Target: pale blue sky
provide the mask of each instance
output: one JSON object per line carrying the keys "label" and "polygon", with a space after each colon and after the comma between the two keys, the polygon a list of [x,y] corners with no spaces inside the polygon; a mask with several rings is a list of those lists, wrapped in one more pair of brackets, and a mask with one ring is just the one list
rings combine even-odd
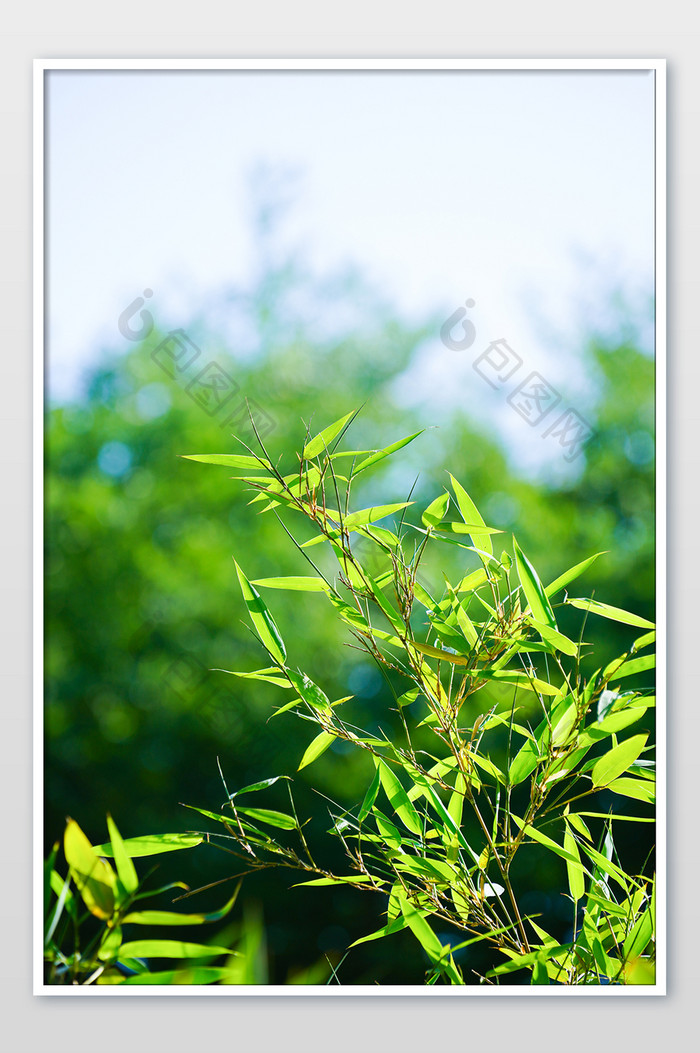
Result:
{"label": "pale blue sky", "polygon": [[410,319],[437,308],[449,313],[471,296],[480,335],[505,338],[536,366],[553,359],[541,344],[542,328],[566,333],[579,323],[582,303],[596,307],[612,285],[651,292],[653,277],[653,75],[645,72],[129,72],[55,71],[49,73],[47,155],[48,321],[51,394],[58,399],[75,393],[80,370],[104,347],[124,345],[115,325],[123,308],[149,286],[163,318],[184,325],[220,288],[249,279],[255,255],[251,241],[249,177],[260,161],[299,172],[299,195],[288,236],[303,245],[320,276],[350,261]]}

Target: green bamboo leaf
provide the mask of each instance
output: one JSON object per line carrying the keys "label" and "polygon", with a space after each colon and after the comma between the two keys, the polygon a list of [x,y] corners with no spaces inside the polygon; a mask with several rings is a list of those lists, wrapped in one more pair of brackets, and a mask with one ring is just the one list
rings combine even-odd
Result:
{"label": "green bamboo leaf", "polygon": [[257,591],[251,584],[236,561],[234,561],[241,591],[252,622],[263,644],[271,655],[282,665],[286,659],[286,650],[281,635],[264,602]]}
{"label": "green bamboo leaf", "polygon": [[[205,985],[232,978],[235,974],[230,967],[219,967],[200,966],[174,970],[169,970],[150,972],[124,978],[112,979],[105,979],[101,977],[97,980],[98,984],[114,983],[120,986],[129,986],[150,985],[159,986],[184,985],[188,986],[199,985]],[[239,952],[229,951],[232,956]]]}
{"label": "green bamboo leaf", "polygon": [[[126,851],[131,858],[160,854],[167,852],[195,847],[204,840],[203,836],[181,833],[168,833],[164,834],[148,835],[125,839],[122,843]],[[111,842],[95,847],[94,851],[101,856],[113,857],[114,853]]]}
{"label": "green bamboo leaf", "polygon": [[655,804],[655,787],[653,783],[645,779],[619,778],[610,783],[606,788],[610,791],[618,794],[652,804]]}
{"label": "green bamboo leaf", "polygon": [[307,460],[314,458],[328,449],[333,441],[343,430],[353,417],[357,414],[358,410],[354,410],[342,417],[338,420],[327,427],[310,440],[304,447],[302,457]]}
{"label": "green bamboo leaf", "polygon": [[115,908],[115,896],[117,884],[117,878],[111,867],[99,857],[102,853],[99,848],[94,848],[77,823],[69,818],[64,835],[64,851],[70,874],[78,889],[88,910],[98,918],[106,919],[112,916]]}
{"label": "green bamboo leaf", "polygon": [[407,899],[401,898],[401,911],[409,927],[433,961],[439,960],[443,952],[442,945],[423,916]]}
{"label": "green bamboo leaf", "polygon": [[548,683],[526,673],[510,669],[500,670],[492,670],[480,669],[478,674],[480,678],[517,685],[524,690],[529,690],[549,696],[555,696],[559,693],[560,689],[554,685]]}
{"label": "green bamboo leaf", "polygon": [[632,650],[636,652],[646,647],[655,642],[656,636],[656,631],[650,631],[635,640],[632,646]]}
{"label": "green bamboo leaf", "polygon": [[122,945],[120,957],[133,958],[191,958],[212,957],[224,954],[229,955],[233,953],[230,948],[224,947],[165,939],[148,939],[128,942]]}
{"label": "green bamboo leaf", "polygon": [[182,926],[197,925],[221,920],[230,912],[237,898],[240,887],[240,882],[236,891],[227,903],[221,909],[208,913],[182,914],[177,912],[156,910],[144,910],[127,914],[123,919],[123,924]]}
{"label": "green bamboo leaf", "polygon": [[226,824],[230,824],[232,820],[232,816],[219,813],[215,813],[189,804],[185,804],[184,807],[194,811],[212,820]]}
{"label": "green bamboo leaf", "polygon": [[472,751],[467,751],[470,757],[475,764],[493,777],[498,783],[505,784],[505,775],[490,759]]}
{"label": "green bamboo leaf", "polygon": [[371,879],[364,875],[350,875],[348,876],[342,876],[324,877],[303,882],[297,883],[290,887],[319,886],[324,886],[341,885],[363,883],[368,883]]}
{"label": "green bamboo leaf", "polygon": [[628,893],[628,884],[627,875],[606,856],[594,849],[589,845],[582,846],[583,850],[602,871],[617,882],[624,891]]}
{"label": "green bamboo leaf", "polygon": [[417,641],[412,641],[410,646],[421,653],[452,664],[461,665],[466,665],[468,659],[462,655],[457,655],[439,648],[434,647],[428,644]]}
{"label": "green bamboo leaf", "polygon": [[615,621],[644,628],[655,629],[654,623],[616,607],[587,598],[570,598],[565,602],[575,607]]}
{"label": "green bamboo leaf", "polygon": [[220,454],[199,454],[195,455],[180,455],[185,459],[237,469],[249,470],[250,469],[271,469],[270,462],[264,458],[258,458],[254,456],[244,455]]}
{"label": "green bamboo leaf", "polygon": [[503,532],[498,528],[489,527],[482,523],[468,523],[453,522],[449,523],[442,523],[437,526],[438,530],[459,535],[471,535],[473,540],[476,531],[480,532],[478,536],[482,537],[490,534],[501,533]]}
{"label": "green bamboo leaf", "polygon": [[456,968],[449,957],[445,958],[450,952],[443,947],[440,941],[433,931],[422,913],[405,898],[401,898],[401,911],[409,927],[420,944],[434,963],[439,963],[454,984],[462,985],[463,981]]}
{"label": "green bamboo leaf", "polygon": [[655,655],[649,655],[637,659],[633,659],[623,663],[608,679],[610,682],[624,678],[654,668],[656,663]]}
{"label": "green bamboo leaf", "polygon": [[44,863],[44,895],[43,900],[44,916],[46,919],[51,903],[51,881],[58,852],[59,846],[59,842],[55,842],[49,856]]}
{"label": "green bamboo leaf", "polygon": [[583,874],[587,873],[580,861],[578,853],[574,854],[566,848],[562,847],[555,841],[530,824],[526,823],[518,817],[511,813],[512,819],[519,829],[524,829],[525,834],[545,847],[555,854],[566,860],[568,864],[579,871]]}
{"label": "green bamboo leaf", "polygon": [[655,896],[652,896],[652,901],[650,905],[637,920],[632,929],[625,939],[623,946],[623,957],[628,961],[638,957],[646,950],[655,933]]}
{"label": "green bamboo leaf", "polygon": [[363,800],[358,817],[360,823],[364,822],[371,810],[376,800],[380,785],[380,772],[377,768]]}
{"label": "green bamboo leaf", "polygon": [[114,855],[116,869],[120,881],[127,894],[135,892],[139,885],[137,874],[131,858],[125,848],[123,840],[114,821],[108,812],[107,817],[107,823]]}
{"label": "green bamboo leaf", "polygon": [[568,655],[574,657],[578,654],[578,645],[563,634],[548,625],[534,618],[530,620],[545,643],[549,644],[554,650],[559,650]]}
{"label": "green bamboo leaf", "polygon": [[327,711],[331,709],[331,704],[328,698],[322,690],[304,673],[299,672],[289,669],[286,670],[288,678],[303,700],[315,710]]}
{"label": "green bamboo leaf", "polygon": [[493,977],[510,973],[532,966],[543,958],[548,959],[555,957],[571,949],[571,944],[562,945],[554,944],[529,953],[520,955],[515,952],[504,950],[506,954],[512,955],[512,959],[508,962],[498,966],[486,973],[486,977]]}
{"label": "green bamboo leaf", "polygon": [[567,858],[566,862],[567,874],[570,892],[575,903],[585,895],[585,882],[582,870],[580,867],[580,856],[578,850],[577,843],[567,823],[565,827],[563,845],[565,851],[576,858],[579,863],[578,867],[573,865]]}
{"label": "green bamboo leaf", "polygon": [[457,586],[454,591],[457,593],[468,592],[472,592],[488,581],[488,575],[484,568],[482,568],[464,577]]}
{"label": "green bamboo leaf", "polygon": [[421,430],[385,448],[374,453],[355,467],[352,473],[352,479],[358,474],[394,453],[407,445],[420,435],[422,434],[425,429]]}
{"label": "green bamboo leaf", "polygon": [[401,850],[403,841],[401,834],[397,827],[387,818],[375,804],[372,809],[372,813],[374,817],[380,837],[384,840],[389,847],[396,850]]}
{"label": "green bamboo leaf", "polygon": [[231,800],[243,794],[254,792],[265,789],[274,784],[280,780],[289,780],[290,777],[286,776],[275,776],[243,787],[230,795]]}
{"label": "green bamboo leaf", "polygon": [[578,815],[615,821],[627,821],[645,823],[654,823],[656,819],[645,817],[623,815],[618,813],[604,813],[584,811]]}
{"label": "green bamboo leaf", "polygon": [[[350,530],[373,523],[397,512],[413,504],[413,502],[401,502],[391,504],[375,506],[356,511],[343,518],[343,524],[346,529]],[[331,517],[339,521],[340,517],[335,514],[329,513]]]}
{"label": "green bamboo leaf", "polygon": [[574,566],[558,577],[545,588],[545,594],[549,597],[555,594],[586,571],[604,552],[599,552]]}
{"label": "green bamboo leaf", "polygon": [[382,786],[395,812],[407,828],[414,834],[421,835],[423,828],[420,818],[401,783],[391,768],[379,759],[375,757]]}
{"label": "green bamboo leaf", "polygon": [[[449,472],[450,477],[459,508],[465,523],[484,525],[483,519],[468,493]],[[493,546],[488,532],[480,533],[474,533],[470,531],[475,547],[493,556]]]}
{"label": "green bamboo leaf", "polygon": [[355,941],[350,946],[351,948],[367,942],[373,941],[395,933],[406,928],[408,923],[404,916],[400,916],[395,918],[386,925],[372,933]]}
{"label": "green bamboo leaf", "polygon": [[297,823],[294,818],[278,811],[258,808],[243,807],[239,805],[236,805],[237,812],[250,818],[281,829],[291,830],[297,828]]}
{"label": "green bamboo leaf", "polygon": [[309,765],[324,753],[334,741],[335,736],[327,731],[322,731],[314,738],[305,751],[297,770],[299,771]]}
{"label": "green bamboo leaf", "polygon": [[217,672],[222,672],[239,678],[255,680],[268,683],[285,688],[290,688],[289,681],[279,674],[279,670],[275,667],[272,667],[264,669],[250,672],[246,672],[218,669],[211,670]]}
{"label": "green bamboo leaf", "polygon": [[438,526],[442,521],[449,507],[450,497],[449,493],[445,492],[430,503],[421,516],[421,520],[424,526],[429,528]]}
{"label": "green bamboo leaf", "polygon": [[288,577],[275,577],[255,580],[251,582],[252,585],[267,588],[291,591],[316,592],[328,592],[329,586],[323,579],[315,577],[295,576]]}
{"label": "green bamboo leaf", "polygon": [[[325,513],[329,519],[339,523],[342,519],[343,527],[349,531],[355,531],[411,505],[413,502],[399,503],[381,506],[375,506],[359,510],[344,517],[336,510],[327,508]],[[304,549],[320,544],[326,540],[330,540],[332,545],[334,540],[340,537],[341,533],[340,529],[330,530],[328,538],[322,533],[303,543],[300,548]],[[342,553],[337,549],[339,557],[342,562]]]}
{"label": "green bamboo leaf", "polygon": [[592,768],[591,775],[594,787],[600,787],[608,785],[626,772],[634,761],[640,756],[648,738],[647,734],[632,737],[614,747],[599,759]]}
{"label": "green bamboo leaf", "polygon": [[514,537],[513,541],[516,564],[521,585],[527,601],[534,617],[537,621],[543,623],[550,628],[556,630],[557,626],[553,611],[541,582],[535,570],[520,548]]}
{"label": "green bamboo leaf", "polygon": [[639,721],[647,711],[645,705],[611,713],[602,719],[586,727],[579,736],[578,744],[589,746],[600,740],[621,730]]}

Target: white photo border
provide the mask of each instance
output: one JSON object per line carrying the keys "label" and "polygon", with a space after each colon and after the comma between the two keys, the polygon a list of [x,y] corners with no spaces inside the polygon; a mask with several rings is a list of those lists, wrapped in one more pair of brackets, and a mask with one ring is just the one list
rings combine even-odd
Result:
{"label": "white photo border", "polygon": [[[667,722],[666,718],[667,648],[667,516],[667,422],[666,147],[666,59],[396,59],[247,58],[243,59],[61,59],[34,59],[33,196],[33,659],[33,995],[96,997],[181,996],[355,996],[502,997],[506,996],[575,997],[664,996],[667,992]],[[612,987],[425,987],[414,985],[306,987],[274,985],[234,987],[230,986],[123,987],[118,985],[61,987],[45,985],[43,975],[43,918],[44,672],[43,662],[44,628],[44,360],[45,191],[45,100],[46,74],[56,70],[91,71],[392,71],[396,73],[414,71],[645,71],[654,73],[654,155],[655,159],[654,234],[656,452],[656,568],[657,678],[656,736],[659,761],[656,810],[658,891],[656,902],[657,950],[655,985]]]}

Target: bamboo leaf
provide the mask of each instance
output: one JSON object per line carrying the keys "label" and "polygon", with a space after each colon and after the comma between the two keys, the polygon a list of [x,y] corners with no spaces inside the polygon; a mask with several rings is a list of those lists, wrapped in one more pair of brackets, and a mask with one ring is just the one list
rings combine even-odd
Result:
{"label": "bamboo leaf", "polygon": [[598,760],[593,766],[591,773],[594,787],[600,787],[608,785],[628,770],[631,764],[638,758],[645,746],[648,736],[644,734],[631,737],[614,747]]}
{"label": "bamboo leaf", "polygon": [[309,765],[324,753],[330,746],[334,740],[335,736],[327,731],[322,731],[315,737],[305,751],[297,770],[301,770],[305,767]]}
{"label": "bamboo leaf", "polygon": [[168,958],[191,958],[212,957],[224,954],[229,955],[233,953],[230,948],[213,945],[200,944],[164,939],[151,939],[149,940],[139,940],[128,942],[122,945],[120,957],[131,958],[151,957]]}
{"label": "bamboo leaf", "polygon": [[[465,523],[485,525],[482,517],[468,493],[449,472],[450,477],[459,508]],[[477,549],[481,549],[493,557],[493,547],[489,532],[479,533],[474,533],[470,531],[474,545]]]}
{"label": "bamboo leaf", "polygon": [[599,552],[572,567],[557,578],[546,587],[545,591],[547,596],[550,597],[555,594],[586,571],[604,552]]}
{"label": "bamboo leaf", "polygon": [[420,435],[422,434],[425,428],[385,448],[374,453],[358,464],[354,469],[352,473],[352,479],[363,471],[384,459],[407,445]]}
{"label": "bamboo leaf", "polygon": [[123,924],[186,926],[212,922],[221,920],[229,914],[237,898],[241,882],[229,900],[221,909],[207,913],[183,914],[177,912],[156,910],[145,910],[127,914],[123,919]]}
{"label": "bamboo leaf", "polygon": [[[183,833],[165,833],[167,834],[145,835],[128,839],[124,839],[122,843],[126,851],[131,858],[160,854],[167,852],[195,847],[205,839],[201,836]],[[95,852],[101,856],[113,857],[114,853],[111,842],[95,847]]]}
{"label": "bamboo leaf", "polygon": [[580,862],[580,858],[576,841],[567,823],[565,827],[563,845],[565,851],[576,858],[580,866],[574,866],[567,858],[566,864],[569,887],[573,900],[576,902],[584,896],[585,890],[585,882]]}
{"label": "bamboo leaf", "polygon": [[116,876],[110,865],[100,858],[100,849],[93,847],[77,823],[70,818],[67,823],[64,838],[64,851],[71,875],[88,910],[98,918],[106,919],[112,916],[115,908]]}
{"label": "bamboo leaf", "polygon": [[139,885],[137,874],[131,858],[127,852],[116,824],[108,812],[107,817],[108,829],[114,854],[115,864],[120,882],[127,894],[135,892]]}
{"label": "bamboo leaf", "polygon": [[327,427],[310,440],[305,446],[303,450],[303,458],[307,460],[314,458],[328,449],[335,438],[342,432],[345,427],[357,413],[355,409]]}
{"label": "bamboo leaf", "polygon": [[283,813],[276,811],[267,809],[244,807],[236,804],[236,811],[241,814],[255,820],[281,829],[290,830],[297,828],[297,823],[295,819]]}
{"label": "bamboo leaf", "polygon": [[195,461],[228,467],[233,469],[254,470],[267,469],[271,468],[270,462],[264,458],[258,458],[254,456],[244,455],[220,454],[199,454],[195,455],[180,455],[185,459],[189,459]]}
{"label": "bamboo leaf", "polygon": [[522,588],[533,615],[536,620],[555,630],[557,629],[555,617],[547,596],[539,578],[534,568],[522,551],[514,537],[513,542],[517,569]]}
{"label": "bamboo leaf", "polygon": [[656,664],[655,654],[642,657],[625,662],[607,679],[611,682],[654,668]]}
{"label": "bamboo leaf", "polygon": [[429,528],[438,526],[442,521],[449,507],[450,497],[449,493],[445,492],[430,503],[423,513],[421,519],[423,525]]}
{"label": "bamboo leaf", "polygon": [[309,576],[291,576],[289,577],[275,577],[255,580],[250,583],[253,585],[267,588],[291,591],[316,592],[328,592],[329,586],[323,579]]}
{"label": "bamboo leaf", "polygon": [[652,804],[655,804],[655,787],[653,783],[645,779],[623,778],[619,778],[610,783],[606,788],[611,792]]}
{"label": "bamboo leaf", "polygon": [[360,823],[364,822],[371,810],[376,800],[380,785],[380,773],[378,768],[376,768],[373,778],[363,800],[358,817]]}
{"label": "bamboo leaf", "polygon": [[[133,986],[148,985],[161,986],[184,985],[188,986],[197,985],[205,985],[228,980],[236,974],[229,967],[194,966],[187,968],[152,972],[148,972],[123,978],[106,978],[100,977],[96,982],[101,985],[111,983],[121,986]],[[232,951],[227,952],[233,955],[239,953]]]}
{"label": "bamboo leaf", "polygon": [[655,628],[654,623],[648,620],[616,607],[586,598],[570,598],[565,602],[581,610],[590,612],[609,619],[634,626],[651,629]]}
{"label": "bamboo leaf", "polygon": [[286,650],[281,635],[264,602],[257,591],[251,584],[236,561],[234,561],[241,591],[252,622],[263,644],[272,656],[282,665],[286,659]]}
{"label": "bamboo leaf", "polygon": [[395,812],[407,828],[414,834],[421,835],[423,828],[420,818],[401,783],[391,768],[382,761],[376,758],[382,786]]}

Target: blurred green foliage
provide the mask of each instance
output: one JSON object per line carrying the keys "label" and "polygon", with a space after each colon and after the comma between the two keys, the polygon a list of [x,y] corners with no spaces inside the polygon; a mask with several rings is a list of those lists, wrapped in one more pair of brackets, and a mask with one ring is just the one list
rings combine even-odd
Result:
{"label": "blurred green foliage", "polygon": [[[225,468],[203,468],[177,456],[197,452],[242,452],[230,433],[255,441],[241,408],[248,398],[274,456],[299,445],[305,419],[321,425],[364,403],[350,437],[358,448],[375,448],[422,428],[431,428],[412,445],[421,477],[374,472],[362,503],[371,504],[375,487],[401,502],[415,482],[413,499],[431,498],[444,487],[446,466],[458,474],[490,523],[516,532],[545,580],[596,551],[615,549],[615,559],[600,558],[576,594],[590,596],[593,584],[605,601],[654,618],[654,361],[631,342],[581,335],[580,355],[595,389],[589,418],[597,430],[571,474],[543,484],[517,474],[496,435],[457,409],[406,408],[398,402],[396,383],[440,328],[441,316],[408,325],[351,280],[321,289],[288,262],[263,269],[251,293],[231,298],[244,332],[255,335],[256,354],[242,354],[194,325],[187,336],[202,349],[195,372],[213,360],[239,385],[228,406],[210,416],[216,395],[203,407],[186,388],[193,374],[169,376],[156,350],[168,336],[165,327],[131,347],[120,337],[89,378],[84,397],[49,409],[46,448],[46,850],[72,813],[94,838],[108,809],[119,815],[124,837],[193,826],[181,800],[215,810],[225,797],[216,762],[217,755],[228,783],[239,786],[278,772],[294,773],[307,742],[306,730],[281,717],[265,724],[280,698],[270,685],[234,679],[212,669],[256,669],[262,662],[258,646],[247,628],[232,556],[241,560],[250,578],[306,572],[294,547],[269,516],[254,518]],[[271,982],[313,965],[326,952],[335,962],[353,939],[377,926],[381,908],[349,890],[322,890],[329,910],[310,909],[306,889],[286,891],[295,879],[277,874],[243,886],[240,902],[263,901]],[[382,680],[330,617],[323,597],[279,592],[274,605],[290,651],[331,698],[353,693],[364,708],[367,728],[381,718]],[[314,783],[331,797],[361,795],[367,776],[337,745],[319,763]],[[417,982],[400,935],[372,951],[374,977],[383,973],[394,982]],[[189,880],[195,887],[229,877],[232,865],[213,848],[193,855]],[[601,664],[625,649],[615,627],[605,623],[587,628]],[[363,982],[363,947],[342,967],[340,980]],[[220,887],[194,900],[197,911],[220,899]],[[457,548],[443,567],[449,573],[461,557]],[[539,874],[539,895],[547,895],[548,875]],[[300,773],[299,807],[304,808],[304,772]],[[239,414],[234,425],[222,425],[230,410]],[[304,960],[295,959],[300,944],[308,948]],[[632,847],[643,858],[649,846]],[[549,456],[562,457],[554,443]]]}

